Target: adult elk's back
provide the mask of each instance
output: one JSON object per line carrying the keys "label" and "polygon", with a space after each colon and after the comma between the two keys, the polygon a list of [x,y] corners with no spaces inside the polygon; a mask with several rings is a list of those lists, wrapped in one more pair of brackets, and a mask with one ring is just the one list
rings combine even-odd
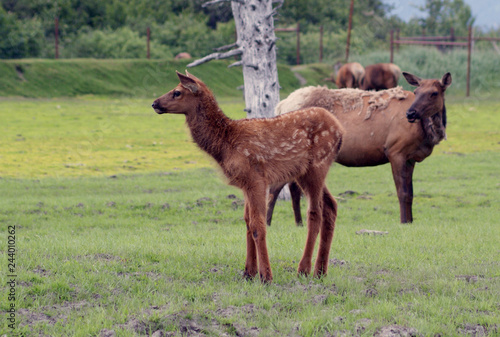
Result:
{"label": "adult elk's back", "polygon": [[351,62],[353,63],[348,63],[341,66],[337,72],[335,82],[338,88],[360,88],[360,82],[361,78],[365,75],[365,70],[361,64],[356,62]]}
{"label": "adult elk's back", "polygon": [[[416,162],[421,162],[432,153],[433,149],[446,135],[446,111],[444,99],[445,90],[451,83],[452,79],[450,73],[446,73],[441,80],[423,79],[411,74],[403,72],[408,83],[417,87],[414,92],[404,91],[400,87],[377,92],[369,92],[356,89],[333,90],[322,87],[308,87],[296,90],[287,98],[279,103],[276,109],[276,114],[281,114],[298,109],[314,106],[324,107],[338,118],[346,130],[342,146],[336,161],[344,166],[353,167],[375,166],[390,163],[400,205],[400,219],[402,223],[413,222],[412,208],[413,194],[412,176]],[[270,201],[270,210],[268,214],[268,225],[271,221],[272,211],[276,198]],[[301,222],[300,209],[294,207],[297,223]],[[292,199],[297,199],[297,191],[291,185]],[[277,196],[279,188],[270,192],[273,196]]]}
{"label": "adult elk's back", "polygon": [[365,68],[364,74],[360,80],[360,84],[359,88],[365,90],[383,90],[392,88],[397,86],[399,78],[401,74],[401,70],[397,65],[390,63],[380,63],[376,64],[370,65]]}

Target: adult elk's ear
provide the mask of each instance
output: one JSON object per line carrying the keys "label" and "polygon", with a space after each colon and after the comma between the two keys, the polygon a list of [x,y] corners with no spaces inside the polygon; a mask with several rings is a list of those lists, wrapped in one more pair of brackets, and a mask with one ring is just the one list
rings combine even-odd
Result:
{"label": "adult elk's ear", "polygon": [[449,72],[445,74],[444,74],[440,82],[443,89],[444,90],[446,90],[447,87],[451,85],[452,81],[452,78],[450,73]]}
{"label": "adult elk's ear", "polygon": [[413,86],[420,86],[422,79],[417,76],[406,72],[402,72],[403,75],[408,83]]}
{"label": "adult elk's ear", "polygon": [[178,76],[182,86],[187,89],[191,91],[194,95],[195,94],[198,92],[198,85],[195,80],[181,73],[177,72],[177,76]]}

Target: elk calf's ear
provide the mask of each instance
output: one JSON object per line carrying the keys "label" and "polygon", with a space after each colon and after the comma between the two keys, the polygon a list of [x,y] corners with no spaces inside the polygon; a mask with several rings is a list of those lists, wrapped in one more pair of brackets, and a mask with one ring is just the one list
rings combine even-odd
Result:
{"label": "elk calf's ear", "polygon": [[452,78],[450,73],[449,72],[445,74],[444,74],[440,82],[443,89],[444,90],[446,90],[447,87],[451,85],[452,81]]}
{"label": "elk calf's ear", "polygon": [[198,91],[198,85],[195,80],[189,77],[178,72],[177,73],[177,74],[181,83],[181,85],[185,88],[189,90],[194,94],[196,94]]}
{"label": "elk calf's ear", "polygon": [[420,86],[422,79],[417,76],[406,72],[402,72],[406,80],[410,85],[415,86]]}
{"label": "elk calf's ear", "polygon": [[185,71],[187,76],[196,81],[201,81],[201,80],[192,74],[190,73],[186,70]]}

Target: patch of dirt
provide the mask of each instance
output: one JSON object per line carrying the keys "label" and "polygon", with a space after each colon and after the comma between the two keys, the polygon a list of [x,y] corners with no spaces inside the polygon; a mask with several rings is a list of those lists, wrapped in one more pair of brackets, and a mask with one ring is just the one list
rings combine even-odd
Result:
{"label": "patch of dirt", "polygon": [[[112,255],[107,253],[95,253],[97,254],[79,255],[73,257],[70,259],[84,260],[88,260],[107,261],[120,261],[124,260],[121,257]],[[70,260],[69,257],[66,261]]]}
{"label": "patch of dirt", "polygon": [[339,197],[351,197],[358,196],[359,194],[358,192],[350,190],[348,190],[339,194]]}
{"label": "patch of dirt", "polygon": [[67,317],[68,317],[70,312],[75,311],[80,311],[85,307],[89,305],[87,301],[80,301],[78,302],[64,302],[63,304],[59,304],[51,306],[45,306],[40,308],[35,311],[30,310],[22,308],[18,310],[18,314],[20,318],[20,326],[30,326],[41,323],[52,325],[59,321],[66,321]]}
{"label": "patch of dirt", "polygon": [[91,255],[88,257],[93,257],[94,259],[99,260],[111,261],[113,260],[118,261],[122,260],[122,258],[117,256],[114,256],[110,254],[103,253],[99,253],[97,254]]}
{"label": "patch of dirt", "polygon": [[374,288],[369,288],[364,291],[364,295],[367,297],[374,297],[378,295],[378,291]]}
{"label": "patch of dirt", "polygon": [[478,324],[474,324],[468,323],[458,328],[457,331],[460,335],[468,336],[473,337],[478,337],[485,336],[494,335],[496,336],[500,331],[499,327],[496,324],[491,326],[485,325],[485,326]]}
{"label": "patch of dirt", "polygon": [[419,334],[417,330],[413,328],[408,328],[403,326],[395,325],[390,325],[388,326],[382,327],[378,329],[377,330],[374,334],[375,337],[409,337],[424,336],[421,334]]}
{"label": "patch of dirt", "polygon": [[305,86],[307,84],[307,80],[300,74],[294,71],[293,73],[295,77],[296,77],[299,82],[300,86]]}
{"label": "patch of dirt", "polygon": [[247,315],[251,315],[257,310],[254,304],[246,304],[246,305],[239,307],[231,306],[224,308],[217,309],[215,312],[217,315],[226,318],[232,317],[238,315],[242,313]]}
{"label": "patch of dirt", "polygon": [[210,198],[206,197],[202,197],[204,198],[197,199],[196,204],[194,204],[198,207],[202,207],[207,204],[210,204],[215,205],[216,202]]}
{"label": "patch of dirt", "polygon": [[163,326],[159,326],[157,322],[151,322],[134,318],[122,325],[117,325],[121,328],[135,332],[142,335],[148,335],[148,336],[154,332],[163,328]]}
{"label": "patch of dirt", "polygon": [[116,335],[116,334],[114,330],[102,329],[99,334],[99,337],[115,337]]}
{"label": "patch of dirt", "polygon": [[152,280],[156,280],[160,279],[165,275],[159,274],[161,273],[149,272],[119,272],[118,271],[117,276],[124,277],[125,279],[129,279],[130,277],[134,277],[139,278],[137,277],[148,276],[146,277]]}
{"label": "patch of dirt", "polygon": [[[181,313],[168,315],[159,320],[151,321],[144,319],[133,318],[124,324],[118,325],[119,328],[132,331],[140,335],[155,336],[175,336],[177,331],[183,336],[201,336],[212,335],[219,336],[231,334],[238,336],[258,336],[260,331],[257,327],[247,327],[239,323],[228,323],[222,324],[215,319],[200,315],[189,315]],[[164,331],[166,327],[176,327],[175,331]],[[230,315],[233,309],[228,310],[227,314]]]}
{"label": "patch of dirt", "polygon": [[384,231],[370,230],[366,229],[363,229],[355,232],[357,233],[355,234],[360,235],[386,235],[390,233],[386,231]]}
{"label": "patch of dirt", "polygon": [[348,262],[344,260],[342,260],[335,258],[331,258],[333,259],[329,259],[329,265],[332,266],[338,267],[343,266],[347,266],[348,264]]}
{"label": "patch of dirt", "polygon": [[480,278],[484,278],[482,276],[472,275],[457,275],[454,277],[458,280],[464,280],[468,283],[477,283]]}
{"label": "patch of dirt", "polygon": [[231,206],[233,210],[237,210],[239,207],[243,207],[244,205],[244,201],[240,200],[236,201],[233,201],[231,205]]}
{"label": "patch of dirt", "polygon": [[16,73],[20,81],[25,82],[26,80],[24,76],[24,70],[22,66],[20,65],[16,65],[15,67]]}
{"label": "patch of dirt", "polygon": [[33,269],[33,272],[40,275],[40,276],[45,277],[51,275],[51,272],[45,269],[39,265]]}
{"label": "patch of dirt", "polygon": [[355,330],[356,335],[361,335],[367,328],[372,322],[372,320],[367,318],[363,318],[356,322],[355,325],[354,332]]}

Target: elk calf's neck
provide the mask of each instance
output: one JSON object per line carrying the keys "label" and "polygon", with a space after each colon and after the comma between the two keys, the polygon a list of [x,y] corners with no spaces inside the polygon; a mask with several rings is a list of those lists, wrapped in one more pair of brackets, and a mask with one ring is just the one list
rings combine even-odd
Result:
{"label": "elk calf's neck", "polygon": [[169,113],[184,114],[193,139],[199,147],[213,157],[220,166],[231,184],[242,189],[245,199],[245,219],[247,226],[247,258],[245,268],[245,277],[252,278],[259,272],[262,281],[271,282],[272,276],[265,239],[266,233],[265,217],[267,210],[267,200],[270,187],[292,181],[296,181],[309,199],[308,226],[308,237],[303,257],[299,264],[298,273],[309,274],[311,270],[312,251],[318,234],[321,235],[319,253],[316,262],[314,274],[320,276],[326,274],[337,211],[336,203],[324,183],[330,166],[339,152],[344,131],[338,120],[325,109],[313,107],[271,118],[233,120],[224,115],[210,90],[201,80],[186,72],[186,76],[177,72],[181,84],[155,101],[152,106],[158,114]]}

